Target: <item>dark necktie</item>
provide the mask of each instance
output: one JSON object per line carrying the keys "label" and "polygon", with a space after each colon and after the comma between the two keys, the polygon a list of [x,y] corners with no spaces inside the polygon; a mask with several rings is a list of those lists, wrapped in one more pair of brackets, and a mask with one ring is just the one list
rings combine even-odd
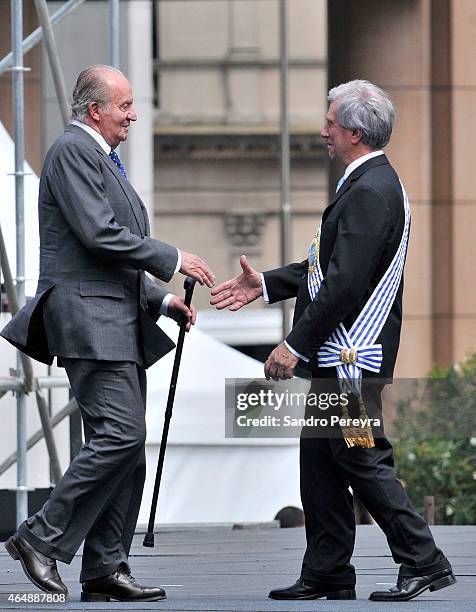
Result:
{"label": "dark necktie", "polygon": [[118,155],[115,151],[113,148],[109,154],[109,156],[119,169],[119,170],[125,179],[128,180],[128,178],[124,167]]}

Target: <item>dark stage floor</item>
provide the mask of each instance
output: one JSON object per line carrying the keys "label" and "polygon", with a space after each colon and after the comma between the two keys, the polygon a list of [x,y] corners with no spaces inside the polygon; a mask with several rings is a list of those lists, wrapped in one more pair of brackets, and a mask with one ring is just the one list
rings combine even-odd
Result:
{"label": "dark stage floor", "polygon": [[254,611],[310,611],[318,610],[349,611],[380,610],[387,608],[392,611],[476,611],[476,527],[459,527],[437,526],[433,528],[436,539],[451,561],[458,580],[457,585],[432,593],[426,593],[409,603],[397,604],[372,603],[366,599],[371,591],[395,584],[396,567],[390,555],[382,532],[375,526],[359,526],[354,560],[358,575],[358,601],[343,601],[279,602],[267,599],[269,589],[291,584],[298,575],[304,546],[304,529],[280,529],[273,526],[248,526],[233,530],[228,525],[163,527],[156,536],[156,548],[143,548],[141,534],[135,536],[131,562],[134,575],[144,583],[164,585],[168,596],[166,601],[145,604],[103,603],[81,603],[78,579],[80,563],[79,553],[70,566],[59,564],[59,570],[71,593],[67,604],[8,604],[7,593],[39,593],[24,577],[19,564],[8,556],[2,544],[0,554],[0,609],[110,610],[115,609],[226,612]]}

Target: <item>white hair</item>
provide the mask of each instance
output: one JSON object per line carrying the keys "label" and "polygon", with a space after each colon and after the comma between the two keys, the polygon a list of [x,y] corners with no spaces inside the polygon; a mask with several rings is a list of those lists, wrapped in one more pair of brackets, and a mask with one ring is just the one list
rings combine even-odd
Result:
{"label": "white hair", "polygon": [[390,139],[396,114],[395,108],[391,98],[385,91],[368,81],[364,80],[353,80],[330,89],[328,96],[328,102],[337,102],[336,114],[338,122],[343,128],[351,130],[361,129],[363,134],[362,142],[373,149],[377,150],[386,146]]}
{"label": "white hair", "polygon": [[107,65],[98,64],[89,67],[83,70],[79,75],[73,92],[71,108],[71,113],[72,119],[81,121],[88,116],[90,104],[96,102],[100,107],[104,108],[108,103],[110,99],[110,89],[105,76],[105,72],[113,72],[118,73],[124,76],[122,72],[116,68]]}

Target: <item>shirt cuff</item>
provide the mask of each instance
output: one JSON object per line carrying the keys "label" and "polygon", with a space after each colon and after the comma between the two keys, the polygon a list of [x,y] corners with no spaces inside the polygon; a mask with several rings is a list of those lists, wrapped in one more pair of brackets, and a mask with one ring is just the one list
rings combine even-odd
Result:
{"label": "shirt cuff", "polygon": [[290,346],[286,340],[284,340],[284,344],[289,351],[297,357],[303,361],[307,363],[309,362],[309,358],[306,357],[302,355],[296,351]]}
{"label": "shirt cuff", "polygon": [[168,307],[171,300],[174,296],[174,294],[170,293],[168,293],[164,298],[161,304],[159,311],[160,315],[168,317]]}
{"label": "shirt cuff", "polygon": [[262,286],[262,296],[265,303],[269,303],[269,298],[263,273],[260,273],[261,282]]}
{"label": "shirt cuff", "polygon": [[176,266],[174,272],[174,274],[178,272],[179,272],[180,269],[182,264],[181,252],[177,247],[177,253],[178,257]]}

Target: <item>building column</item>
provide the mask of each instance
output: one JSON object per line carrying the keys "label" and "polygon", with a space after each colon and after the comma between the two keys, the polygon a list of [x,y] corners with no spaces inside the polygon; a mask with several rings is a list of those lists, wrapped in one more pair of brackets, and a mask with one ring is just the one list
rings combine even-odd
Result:
{"label": "building column", "polygon": [[128,176],[147,208],[151,225],[151,232],[153,236],[154,208],[154,199],[153,172],[154,162],[153,141],[154,135],[153,116],[154,112],[152,78],[153,73],[152,58],[152,27],[151,23],[152,15],[151,4],[149,0],[136,0],[125,4],[125,15],[121,21],[122,39],[127,41],[127,54],[124,60],[125,64],[124,71],[132,85],[134,97],[134,104],[138,117],[138,121],[131,126],[126,149]]}
{"label": "building column", "polygon": [[[476,6],[469,0],[371,0],[355,3],[344,0],[328,1],[329,18],[329,87],[356,78],[368,79],[390,92],[396,104],[398,114],[393,136],[386,152],[405,184],[412,206],[412,229],[405,278],[404,322],[396,375],[407,377],[422,376],[434,365],[446,366],[464,358],[475,345],[476,294],[470,282],[475,254],[471,236],[476,208],[476,185],[469,180],[474,162],[471,158],[475,133],[476,59],[473,48],[476,31]],[[331,189],[341,169],[331,168],[330,183]]]}

